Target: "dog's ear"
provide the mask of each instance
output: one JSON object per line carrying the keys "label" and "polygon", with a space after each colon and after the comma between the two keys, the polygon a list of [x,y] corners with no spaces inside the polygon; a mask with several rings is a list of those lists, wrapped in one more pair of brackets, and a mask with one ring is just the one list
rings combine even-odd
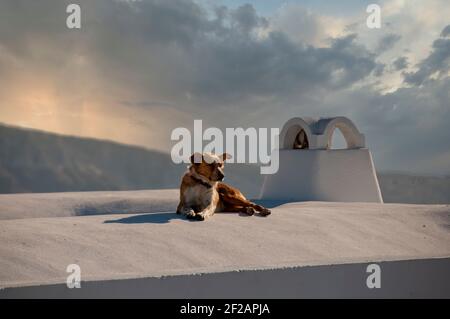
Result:
{"label": "dog's ear", "polygon": [[201,153],[197,152],[195,152],[195,153],[191,155],[190,160],[192,164],[198,164],[202,162],[203,160],[203,155]]}
{"label": "dog's ear", "polygon": [[232,157],[231,155],[227,153],[223,153],[220,157],[221,157],[223,161],[225,161],[232,158]]}

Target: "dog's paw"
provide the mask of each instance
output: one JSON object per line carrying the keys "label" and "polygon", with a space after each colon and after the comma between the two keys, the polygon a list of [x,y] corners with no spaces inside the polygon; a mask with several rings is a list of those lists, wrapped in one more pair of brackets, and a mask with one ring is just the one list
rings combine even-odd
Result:
{"label": "dog's paw", "polygon": [[194,219],[199,221],[203,221],[205,220],[205,216],[202,214],[197,213],[194,218]]}
{"label": "dog's paw", "polygon": [[256,211],[255,210],[253,207],[245,207],[244,212],[246,214],[250,216],[254,215]]}
{"label": "dog's paw", "polygon": [[195,211],[191,209],[189,211],[185,212],[185,215],[187,219],[194,219],[196,215]]}
{"label": "dog's paw", "polygon": [[190,220],[194,220],[201,221],[205,220],[205,216],[204,215],[200,213],[196,213],[193,211],[188,214],[186,214],[186,218]]}
{"label": "dog's paw", "polygon": [[265,217],[266,216],[270,215],[271,213],[271,211],[270,210],[266,208],[262,208],[262,210],[260,210],[260,215]]}

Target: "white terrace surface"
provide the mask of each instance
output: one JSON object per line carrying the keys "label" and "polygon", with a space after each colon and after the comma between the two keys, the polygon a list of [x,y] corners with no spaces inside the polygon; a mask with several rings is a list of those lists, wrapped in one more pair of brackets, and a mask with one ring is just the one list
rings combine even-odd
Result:
{"label": "white terrace surface", "polygon": [[[2,219],[0,223],[0,287],[6,287],[65,282],[67,265],[75,263],[82,267],[82,280],[95,280],[162,276],[167,275],[291,267],[309,265],[446,257],[450,257],[450,207],[446,205],[412,205],[398,204],[309,202],[281,204],[272,209],[273,214],[266,218],[257,216],[247,217],[232,213],[222,213],[205,222],[193,222],[183,219],[174,213],[177,190],[154,191],[5,195],[0,195],[0,208]],[[135,211],[142,214],[117,214],[121,208],[128,213]],[[102,215],[84,216],[89,213]],[[160,212],[165,209],[170,212]]]}

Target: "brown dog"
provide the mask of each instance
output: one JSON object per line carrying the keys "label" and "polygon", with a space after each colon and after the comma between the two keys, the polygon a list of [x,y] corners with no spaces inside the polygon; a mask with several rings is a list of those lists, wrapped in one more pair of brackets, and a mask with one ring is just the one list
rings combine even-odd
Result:
{"label": "brown dog", "polygon": [[191,156],[191,164],[188,170],[183,177],[180,188],[180,202],[177,208],[177,213],[182,214],[191,219],[203,220],[211,216],[216,212],[242,212],[252,216],[257,210],[263,217],[271,214],[270,210],[247,200],[239,190],[221,182],[224,177],[224,161],[232,157],[225,153],[220,156],[208,153],[201,154],[197,152]]}

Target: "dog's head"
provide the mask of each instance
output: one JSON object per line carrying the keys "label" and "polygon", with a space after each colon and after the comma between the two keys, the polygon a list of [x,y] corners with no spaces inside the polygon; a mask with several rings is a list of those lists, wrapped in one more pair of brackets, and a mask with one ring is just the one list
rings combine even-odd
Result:
{"label": "dog's head", "polygon": [[191,155],[190,160],[192,164],[192,167],[195,171],[198,174],[213,182],[218,181],[222,181],[225,176],[224,171],[224,161],[232,157],[227,153],[223,153],[222,155],[218,155],[210,153],[195,153]]}

